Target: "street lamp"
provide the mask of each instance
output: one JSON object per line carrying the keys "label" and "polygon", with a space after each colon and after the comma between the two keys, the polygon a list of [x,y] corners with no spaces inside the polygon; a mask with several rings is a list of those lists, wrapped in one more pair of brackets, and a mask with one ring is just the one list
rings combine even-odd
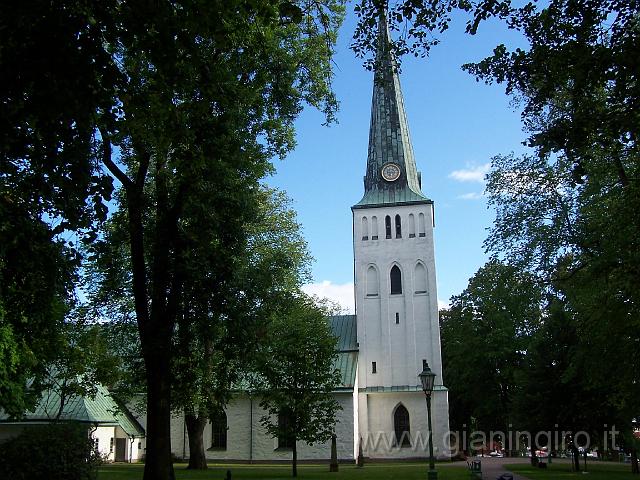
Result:
{"label": "street lamp", "polygon": [[427,362],[423,361],[423,371],[417,375],[420,379],[423,391],[425,394],[427,407],[428,419],[429,441],[428,440],[429,448],[429,463],[428,480],[437,480],[437,472],[435,468],[433,452],[432,427],[431,416],[431,395],[434,387],[434,383],[436,375],[429,367]]}

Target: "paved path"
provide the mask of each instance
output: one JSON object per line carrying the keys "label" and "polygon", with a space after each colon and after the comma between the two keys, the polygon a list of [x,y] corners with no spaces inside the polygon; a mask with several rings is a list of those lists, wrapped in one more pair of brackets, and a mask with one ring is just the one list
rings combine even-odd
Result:
{"label": "paved path", "polygon": [[[508,471],[504,467],[505,464],[530,463],[530,458],[515,457],[511,458],[476,457],[473,456],[473,460],[479,460],[482,462],[482,472],[483,480],[495,480],[505,473],[511,473],[514,480],[528,480],[528,478]],[[466,466],[466,462],[454,462],[453,465],[462,465]],[[472,457],[468,459],[471,461]]]}
{"label": "paved path", "polygon": [[[508,472],[504,467],[505,464],[524,463],[530,463],[530,458],[499,458],[485,457],[480,459],[482,462],[482,466],[483,478],[487,480],[495,480],[501,475]],[[513,476],[514,480],[527,480],[527,478],[517,474],[510,472]]]}

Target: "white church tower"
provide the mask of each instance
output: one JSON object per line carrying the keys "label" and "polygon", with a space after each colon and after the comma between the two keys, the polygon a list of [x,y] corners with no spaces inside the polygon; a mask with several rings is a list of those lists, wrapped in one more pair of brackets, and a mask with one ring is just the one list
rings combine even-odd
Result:
{"label": "white church tower", "polygon": [[360,442],[365,457],[380,458],[426,457],[428,434],[426,404],[418,376],[426,362],[436,375],[432,404],[434,454],[438,457],[448,456],[448,392],[443,385],[433,237],[434,205],[421,191],[421,175],[417,172],[399,80],[388,46],[389,34],[387,22],[382,17],[375,73],[366,175],[364,179],[364,197],[352,207],[354,240],[358,357],[355,439]]}

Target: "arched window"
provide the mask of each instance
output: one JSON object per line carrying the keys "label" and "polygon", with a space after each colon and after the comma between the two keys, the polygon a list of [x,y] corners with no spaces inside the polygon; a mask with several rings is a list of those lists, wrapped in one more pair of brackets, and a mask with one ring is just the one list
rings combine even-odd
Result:
{"label": "arched window", "polygon": [[362,240],[365,241],[369,239],[369,235],[368,222],[367,217],[362,217]]}
{"label": "arched window", "polygon": [[400,238],[402,237],[401,228],[401,219],[400,215],[396,215],[395,218],[395,236],[396,238]]}
{"label": "arched window", "polygon": [[278,418],[278,428],[279,432],[278,437],[278,448],[288,449],[293,448],[293,444],[294,442],[291,433],[292,421],[291,417],[289,413],[283,410],[279,413]]}
{"label": "arched window", "polygon": [[396,444],[402,447],[411,447],[409,411],[401,403],[396,409],[394,413],[394,428]]}
{"label": "arched window", "polygon": [[425,217],[423,213],[420,213],[419,216],[419,237],[425,237]]}
{"label": "arched window", "polygon": [[415,216],[412,214],[410,214],[409,217],[409,238],[413,238],[416,236],[415,233]]}
{"label": "arched window", "polygon": [[377,296],[379,293],[379,284],[378,273],[377,269],[373,266],[369,266],[367,270],[366,281],[366,286],[367,296],[370,297]]}
{"label": "arched window", "polygon": [[372,215],[371,220],[371,239],[374,240],[378,240],[378,228],[377,217]]}
{"label": "arched window", "polygon": [[402,285],[401,272],[398,266],[394,265],[391,269],[390,274],[390,294],[402,294]]}
{"label": "arched window", "polygon": [[220,449],[227,449],[227,417],[225,411],[222,409],[220,409],[210,418],[212,426],[212,435],[211,448]]}
{"label": "arched window", "polygon": [[415,269],[415,280],[414,278],[415,286],[415,293],[427,293],[427,274],[425,266],[421,262],[417,262]]}
{"label": "arched window", "polygon": [[391,220],[390,216],[387,215],[385,218],[385,225],[386,239],[388,239],[392,238],[391,233]]}

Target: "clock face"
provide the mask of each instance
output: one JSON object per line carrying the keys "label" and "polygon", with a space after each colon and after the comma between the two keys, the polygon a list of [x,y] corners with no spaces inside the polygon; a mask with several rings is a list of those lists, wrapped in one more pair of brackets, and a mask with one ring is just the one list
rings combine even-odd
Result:
{"label": "clock face", "polygon": [[400,170],[399,166],[393,163],[387,163],[382,168],[382,175],[383,179],[389,182],[395,181],[399,178],[400,174]]}

